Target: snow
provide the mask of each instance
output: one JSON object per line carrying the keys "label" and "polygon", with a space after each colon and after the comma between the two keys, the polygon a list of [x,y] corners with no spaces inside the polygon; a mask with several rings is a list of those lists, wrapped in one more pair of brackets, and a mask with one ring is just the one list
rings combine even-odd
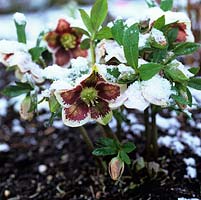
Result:
{"label": "snow", "polygon": [[0,152],[6,152],[10,151],[10,146],[8,144],[4,143],[0,143]]}
{"label": "snow", "polygon": [[191,158],[185,158],[183,159],[186,165],[189,166],[195,166],[196,164],[196,163],[195,159],[190,157]]}
{"label": "snow", "polygon": [[188,199],[183,197],[179,197],[181,198],[178,198],[178,200],[201,200],[197,198],[188,198]]}
{"label": "snow", "polygon": [[197,178],[197,172],[196,168],[189,166],[188,165],[186,169],[187,171],[187,175],[186,176],[187,178],[191,178],[192,179]]}
{"label": "snow", "polygon": [[150,34],[146,33],[148,34],[140,34],[139,37],[139,45],[138,43],[139,48],[142,48],[146,46],[146,42],[147,43],[150,36]]}
{"label": "snow", "polygon": [[8,104],[8,100],[4,99],[6,98],[1,98],[0,101],[0,116],[6,116],[7,112]]}
{"label": "snow", "polygon": [[26,18],[24,14],[22,13],[16,12],[13,16],[13,18],[17,24],[22,25],[26,24]]}
{"label": "snow", "polygon": [[154,28],[151,30],[151,36],[154,40],[156,43],[161,44],[165,43],[166,45],[166,39],[163,33],[163,32],[160,31]]}
{"label": "snow", "polygon": [[41,174],[45,173],[47,170],[47,166],[43,164],[42,164],[38,166],[38,172]]}

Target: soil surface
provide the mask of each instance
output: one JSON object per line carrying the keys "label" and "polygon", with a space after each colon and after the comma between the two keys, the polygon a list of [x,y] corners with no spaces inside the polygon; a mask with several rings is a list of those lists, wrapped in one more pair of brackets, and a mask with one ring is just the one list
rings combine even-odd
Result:
{"label": "soil surface", "polygon": [[[32,122],[21,122],[17,113],[15,113],[12,107],[8,109],[8,113],[6,117],[0,117],[0,143],[7,143],[10,147],[9,152],[0,152],[0,200],[27,200],[31,199],[36,200],[77,200],[81,199],[130,200],[149,200],[174,200],[180,197],[201,199],[201,184],[199,180],[201,180],[201,159],[197,156],[193,155],[188,147],[182,154],[175,154],[169,149],[163,147],[159,149],[159,157],[157,161],[161,168],[150,173],[144,168],[138,172],[134,169],[137,165],[132,165],[130,169],[126,168],[121,181],[117,182],[112,181],[107,173],[104,173],[93,157],[83,141],[78,129],[70,129],[66,127],[61,128],[45,127],[43,122],[36,120]],[[145,142],[143,138],[138,136],[129,131],[122,136],[132,141],[136,144],[137,148],[130,156],[134,159],[138,158],[143,151]],[[197,166],[197,179],[192,179],[184,178],[186,171],[186,165],[182,159],[187,157],[192,157],[196,160]],[[101,134],[101,131],[93,125],[86,126],[94,143]],[[182,118],[184,126],[183,128],[198,134],[190,125],[186,125],[186,119]],[[1,84],[1,88],[7,83],[4,72],[0,71],[1,80],[5,80]],[[24,134],[12,129],[20,125],[24,130]],[[161,135],[165,135],[165,132],[160,132]],[[107,162],[112,158],[108,157]]]}

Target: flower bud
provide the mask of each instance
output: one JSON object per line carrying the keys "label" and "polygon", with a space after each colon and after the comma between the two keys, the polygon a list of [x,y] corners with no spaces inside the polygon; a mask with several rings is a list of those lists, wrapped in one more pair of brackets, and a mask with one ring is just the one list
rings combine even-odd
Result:
{"label": "flower bud", "polygon": [[27,96],[21,103],[20,111],[19,112],[22,119],[30,121],[33,119],[34,113],[32,110],[30,113],[31,103],[31,97],[29,96]]}
{"label": "flower bud", "polygon": [[120,179],[123,173],[124,169],[124,163],[119,157],[115,157],[110,161],[109,166],[109,173],[112,179],[116,181],[116,180]]}

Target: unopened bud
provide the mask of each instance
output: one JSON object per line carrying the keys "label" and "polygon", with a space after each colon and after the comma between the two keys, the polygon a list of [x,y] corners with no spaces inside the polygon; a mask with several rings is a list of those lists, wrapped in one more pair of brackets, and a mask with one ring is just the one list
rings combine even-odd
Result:
{"label": "unopened bud", "polygon": [[116,180],[120,179],[123,173],[124,169],[124,163],[120,158],[116,157],[115,157],[110,161],[109,166],[109,173],[112,179],[116,181]]}
{"label": "unopened bud", "polygon": [[31,102],[31,98],[30,96],[26,96],[28,97],[24,97],[26,98],[22,101],[20,109],[20,112],[19,112],[22,119],[30,121],[33,119],[34,113],[33,111],[30,111],[32,100]]}

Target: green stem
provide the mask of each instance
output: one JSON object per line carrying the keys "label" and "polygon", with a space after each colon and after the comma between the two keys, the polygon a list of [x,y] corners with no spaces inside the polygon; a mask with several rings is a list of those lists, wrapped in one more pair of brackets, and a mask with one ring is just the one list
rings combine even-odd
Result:
{"label": "green stem", "polygon": [[91,60],[93,66],[95,63],[95,58],[96,60],[95,53],[95,46],[94,48],[95,44],[94,46],[94,40],[90,40],[90,46]]}
{"label": "green stem", "polygon": [[111,127],[110,129],[109,125],[107,125],[103,126],[103,127],[105,131],[107,135],[108,134],[109,137],[114,139],[119,142],[119,140],[116,135],[116,134],[112,132]]}
{"label": "green stem", "polygon": [[88,147],[90,151],[93,151],[94,150],[94,146],[86,130],[82,125],[80,128],[79,126],[80,133],[81,133],[84,140]]}
{"label": "green stem", "polygon": [[144,117],[145,131],[146,145],[145,149],[146,157],[147,160],[150,160],[151,146],[151,133],[150,129],[149,114],[149,106],[144,112]]}

